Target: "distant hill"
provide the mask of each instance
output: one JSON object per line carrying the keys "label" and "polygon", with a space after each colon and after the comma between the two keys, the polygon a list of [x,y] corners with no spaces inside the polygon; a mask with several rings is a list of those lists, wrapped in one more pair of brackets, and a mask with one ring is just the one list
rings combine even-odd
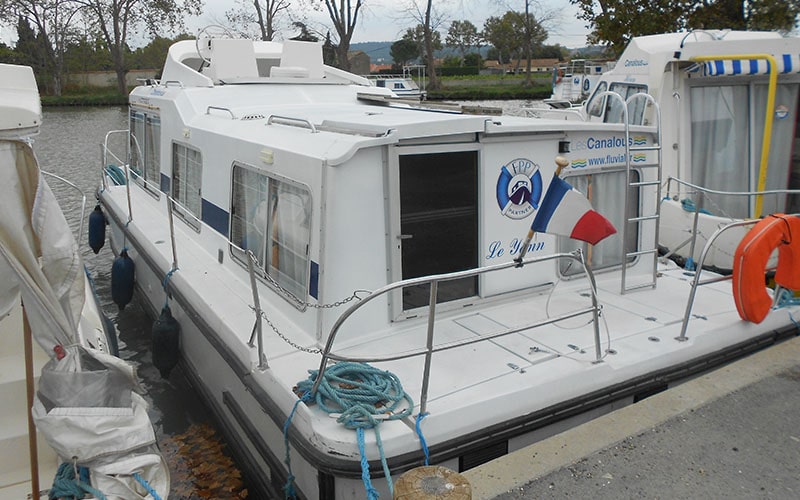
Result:
{"label": "distant hill", "polygon": [[392,58],[390,54],[390,48],[394,41],[386,41],[384,42],[369,42],[351,43],[350,48],[351,51],[361,50],[370,57],[372,63],[377,64],[389,64],[392,62]]}

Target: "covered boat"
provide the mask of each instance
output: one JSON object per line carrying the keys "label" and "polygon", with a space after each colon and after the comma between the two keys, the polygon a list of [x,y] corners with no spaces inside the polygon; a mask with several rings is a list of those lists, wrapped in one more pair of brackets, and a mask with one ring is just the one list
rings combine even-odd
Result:
{"label": "covered boat", "polygon": [[[0,233],[0,385],[3,402],[0,436],[0,489],[3,498],[39,498],[41,493],[56,498],[76,491],[110,499],[165,498],[169,491],[169,473],[156,445],[155,436],[133,367],[111,354],[115,348],[115,332],[107,330],[74,239],[65,218],[36,161],[30,142],[42,122],[39,95],[31,68],[0,63],[0,183],[2,187]],[[34,369],[42,371],[34,395]],[[37,445],[37,428],[47,445]],[[40,488],[52,481],[53,488]]]}

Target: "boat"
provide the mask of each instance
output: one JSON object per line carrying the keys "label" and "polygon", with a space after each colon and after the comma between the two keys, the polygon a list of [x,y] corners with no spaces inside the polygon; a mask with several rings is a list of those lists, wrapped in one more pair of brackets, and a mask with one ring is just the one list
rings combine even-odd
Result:
{"label": "boat", "polygon": [[544,99],[544,103],[553,108],[562,109],[579,105],[594,92],[602,74],[613,69],[616,65],[616,61],[601,60],[576,58],[556,65],[553,69],[553,89],[550,99]]}
{"label": "boat", "polygon": [[[596,122],[612,122],[621,120],[622,102],[607,93],[614,92],[625,100],[638,93],[647,93],[654,99],[661,114],[663,149],[664,176],[667,182],[665,198],[661,205],[659,240],[662,250],[692,268],[696,263],[705,244],[716,230],[736,220],[760,217],[773,212],[800,212],[800,157],[796,155],[797,103],[797,85],[800,81],[800,39],[771,32],[715,30],[696,31],[635,37],[624,51],[615,67],[602,75],[591,97],[579,107],[541,112],[537,116]],[[705,261],[709,269],[731,273],[736,246],[748,228],[742,227],[724,234],[709,251]],[[632,123],[653,123],[657,109],[638,98],[629,103],[628,116]],[[585,145],[589,157],[591,145]]]}
{"label": "boat", "polygon": [[[427,94],[425,90],[425,67],[421,65],[414,65],[412,66],[403,66],[403,74],[372,74],[364,76],[373,84],[378,87],[390,89],[397,97],[421,100],[425,99]],[[422,82],[422,88],[417,82]]]}
{"label": "boat", "polygon": [[[77,243],[47,181],[63,182],[86,200],[78,188],[67,180],[39,169],[31,144],[41,125],[41,104],[32,68],[0,63],[0,177],[3,216],[0,225],[0,393],[3,403],[0,413],[0,494],[3,498],[53,498],[88,493],[94,498],[165,498],[169,490],[169,471],[157,448],[154,433],[133,367],[117,357],[116,332],[101,310],[91,279],[83,266]],[[82,233],[84,217],[82,208],[78,234]]]}
{"label": "boat", "polygon": [[[391,497],[394,480],[421,465],[438,465],[460,472],[658,392],[703,371],[796,334],[797,303],[779,299],[785,268],[775,290],[751,281],[743,293],[734,293],[729,277],[700,269],[693,274],[659,255],[658,233],[665,155],[673,143],[663,141],[660,119],[639,123],[498,116],[432,108],[406,101],[358,76],[324,65],[319,44],[206,38],[171,45],[160,80],[134,88],[129,97],[129,129],[107,133],[97,196],[108,221],[111,247],[135,261],[137,299],[155,315],[168,313],[180,326],[178,362],[212,410],[253,491],[264,498],[291,496],[326,499]],[[743,321],[736,305],[775,297],[765,317]],[[739,221],[719,232],[723,234],[754,221]],[[660,107],[651,96],[642,95],[654,111]]]}

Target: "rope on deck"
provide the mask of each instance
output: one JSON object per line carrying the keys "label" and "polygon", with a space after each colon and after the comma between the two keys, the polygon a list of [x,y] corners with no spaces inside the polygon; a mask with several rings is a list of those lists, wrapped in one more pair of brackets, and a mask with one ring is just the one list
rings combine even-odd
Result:
{"label": "rope on deck", "polygon": [[[297,384],[297,391],[301,396],[294,406],[284,426],[284,438],[286,449],[285,462],[289,468],[287,483],[284,489],[287,498],[293,498],[294,492],[289,452],[288,429],[299,403],[314,400],[321,409],[330,414],[338,414],[337,421],[349,429],[356,430],[361,457],[362,477],[368,497],[372,500],[378,498],[378,493],[371,484],[364,440],[364,429],[374,429],[382,467],[391,495],[393,491],[393,486],[378,427],[381,420],[397,420],[409,416],[414,406],[413,400],[403,389],[398,377],[391,372],[378,369],[365,363],[341,362],[330,366],[324,373],[316,394],[311,394],[311,390],[318,376],[318,370],[310,370],[308,378]],[[428,458],[427,447],[418,424],[417,429],[426,454],[426,464]]]}

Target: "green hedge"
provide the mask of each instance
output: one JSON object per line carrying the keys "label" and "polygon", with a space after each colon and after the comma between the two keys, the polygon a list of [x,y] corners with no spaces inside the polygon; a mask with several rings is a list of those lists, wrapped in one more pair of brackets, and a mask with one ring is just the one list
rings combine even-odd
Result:
{"label": "green hedge", "polygon": [[479,75],[480,68],[476,66],[465,66],[463,67],[441,67],[437,68],[437,74],[444,77],[449,76],[460,76]]}

